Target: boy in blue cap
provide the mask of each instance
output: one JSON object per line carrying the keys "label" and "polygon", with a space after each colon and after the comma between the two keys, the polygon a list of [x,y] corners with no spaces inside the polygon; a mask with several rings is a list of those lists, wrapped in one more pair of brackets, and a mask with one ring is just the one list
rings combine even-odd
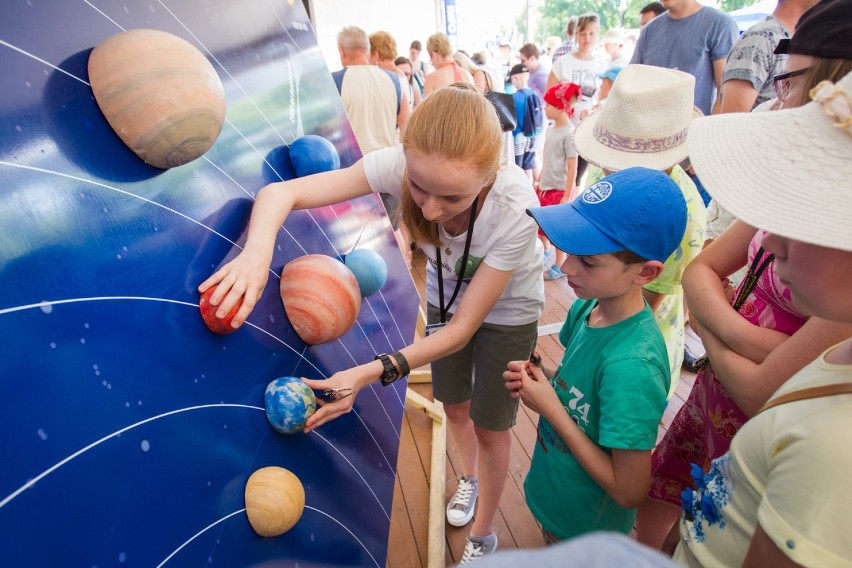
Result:
{"label": "boy in blue cap", "polygon": [[570,203],[527,210],[554,245],[569,254],[561,268],[578,298],[572,305],[558,338],[566,349],[560,367],[554,372],[538,367],[538,361],[514,361],[504,374],[506,387],[540,415],[536,446],[524,487],[529,508],[542,527],[547,544],[597,530],[630,533],[634,524],[636,507],[644,500],[649,486],[651,457],[671,380],[666,346],[651,310],[642,295],[642,287],[656,278],[683,237],[687,221],[686,201],[677,185],[664,172],[636,167],[616,172],[589,187]]}

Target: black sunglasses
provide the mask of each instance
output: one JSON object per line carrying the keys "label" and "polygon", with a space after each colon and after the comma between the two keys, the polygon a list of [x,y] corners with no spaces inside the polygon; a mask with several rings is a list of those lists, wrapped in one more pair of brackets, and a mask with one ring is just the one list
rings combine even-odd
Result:
{"label": "black sunglasses", "polygon": [[776,75],[773,78],[774,87],[777,99],[785,103],[791,92],[793,83],[792,79],[803,75],[809,71],[811,67],[807,67],[802,69]]}

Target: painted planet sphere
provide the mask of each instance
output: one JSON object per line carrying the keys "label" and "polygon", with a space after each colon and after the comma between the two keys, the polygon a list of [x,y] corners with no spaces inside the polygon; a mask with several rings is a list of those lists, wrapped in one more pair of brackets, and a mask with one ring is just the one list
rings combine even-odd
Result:
{"label": "painted planet sphere", "polygon": [[331,142],[324,138],[316,135],[307,135],[297,139],[290,145],[289,152],[290,161],[297,176],[303,177],[322,172],[339,169],[340,165],[340,158],[338,152]]}
{"label": "painted planet sphere", "polygon": [[211,305],[209,301],[217,286],[213,286],[201,294],[199,301],[199,307],[202,319],[210,331],[219,335],[227,335],[237,330],[230,325],[233,319],[242,304],[242,301],[237,302],[231,309],[225,317],[220,319],[215,315],[219,307]]}
{"label": "painted planet sphere", "polygon": [[88,62],[90,84],[97,103],[112,128],[123,142],[146,163],[162,169],[180,166],[201,156],[212,146],[221,132],[225,115],[225,99],[223,86],[216,72],[205,56],[187,41],[163,31],[148,29],[135,29],[116,34],[94,48]]}
{"label": "painted planet sphere", "polygon": [[362,296],[369,296],[377,292],[383,287],[387,280],[388,274],[388,268],[386,262],[378,253],[371,249],[356,249],[345,256],[344,263],[354,274],[359,286]]}
{"label": "painted planet sphere", "polygon": [[361,305],[361,294],[356,277],[341,261],[325,255],[313,254],[300,257],[286,264],[281,272],[280,291],[285,311],[294,330],[303,341],[311,345],[326,343],[338,338],[347,332],[357,319]]}
{"label": "painted planet sphere", "polygon": [[279,536],[293,527],[301,517],[305,504],[305,493],[303,485],[296,475],[285,468],[270,466],[255,471],[248,479],[244,495],[246,512],[250,524],[256,533],[263,537]]}
{"label": "painted planet sphere", "polygon": [[306,421],[312,416],[316,409],[317,405],[314,393],[303,381],[296,377],[287,376],[275,379],[268,384],[264,396],[264,402],[267,419],[274,430],[281,434],[290,434],[300,432],[304,429]]}

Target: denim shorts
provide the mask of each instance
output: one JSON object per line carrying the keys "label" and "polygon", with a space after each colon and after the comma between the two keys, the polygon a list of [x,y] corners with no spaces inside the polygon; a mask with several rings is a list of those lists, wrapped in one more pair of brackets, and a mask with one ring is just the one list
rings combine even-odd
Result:
{"label": "denim shorts", "polygon": [[[514,425],[518,406],[518,399],[512,398],[504,385],[503,373],[510,361],[528,359],[537,341],[537,321],[521,325],[503,325],[483,323],[466,346],[459,351],[431,363],[433,396],[445,404],[459,404],[471,400],[470,416],[475,425],[488,430],[497,431],[508,430]],[[440,322],[440,313],[438,308],[429,303],[427,311],[428,323]]]}

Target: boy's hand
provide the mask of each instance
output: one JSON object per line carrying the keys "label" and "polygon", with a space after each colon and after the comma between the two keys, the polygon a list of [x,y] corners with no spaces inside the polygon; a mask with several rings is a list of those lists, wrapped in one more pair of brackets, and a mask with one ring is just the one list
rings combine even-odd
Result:
{"label": "boy's hand", "polygon": [[555,390],[540,367],[528,363],[519,369],[521,384],[519,392],[524,404],[540,415],[546,417],[555,412],[564,411]]}
{"label": "boy's hand", "polygon": [[529,361],[523,360],[511,361],[507,364],[507,370],[502,374],[505,382],[505,386],[510,392],[510,396],[513,398],[519,398],[521,395],[520,391],[522,384],[520,369],[529,365]]}
{"label": "boy's hand", "polygon": [[238,302],[242,300],[242,305],[234,317],[231,324],[233,328],[238,328],[244,323],[262,294],[268,279],[270,260],[255,254],[246,249],[201,284],[198,288],[199,293],[203,293],[210,287],[218,284],[217,288],[210,298],[210,305],[219,307],[215,314],[217,318],[224,318]]}

